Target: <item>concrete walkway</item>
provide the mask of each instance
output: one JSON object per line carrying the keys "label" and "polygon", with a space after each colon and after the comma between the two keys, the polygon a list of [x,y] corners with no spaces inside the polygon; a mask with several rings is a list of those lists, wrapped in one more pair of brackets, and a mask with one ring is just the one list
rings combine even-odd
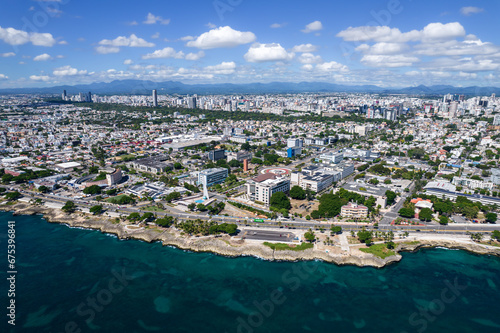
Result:
{"label": "concrete walkway", "polygon": [[339,237],[341,248],[342,250],[347,252],[350,253],[350,250],[348,241],[346,235],[343,233],[339,235]]}

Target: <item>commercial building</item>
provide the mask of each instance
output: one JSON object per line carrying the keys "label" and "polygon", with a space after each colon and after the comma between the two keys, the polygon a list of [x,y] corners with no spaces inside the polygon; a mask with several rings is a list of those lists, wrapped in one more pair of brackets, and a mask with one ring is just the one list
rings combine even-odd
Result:
{"label": "commercial building", "polygon": [[332,185],[334,179],[334,175],[330,174],[317,174],[310,176],[302,176],[299,186],[306,190],[308,189],[314,192],[318,193]]}
{"label": "commercial building", "polygon": [[277,192],[281,192],[288,193],[290,190],[290,179],[288,178],[279,177],[273,174],[269,173],[267,174],[262,174],[248,181],[246,185],[247,187],[247,195],[250,200],[262,202],[269,207],[270,199],[273,194]]}
{"label": "commercial building", "polygon": [[195,109],[197,106],[197,102],[196,97],[188,97],[188,108],[193,109]]}
{"label": "commercial building", "polygon": [[56,164],[54,169],[60,172],[69,172],[73,171],[74,168],[77,168],[81,166],[81,164],[76,162],[66,162],[68,163],[64,163]]}
{"label": "commercial building", "polygon": [[338,163],[342,162],[344,156],[343,153],[339,152],[337,153],[325,153],[320,155],[319,158],[319,159],[323,161],[323,162],[328,161],[332,163],[338,164]]}
{"label": "commercial building", "polygon": [[158,90],[153,90],[152,92],[153,102],[153,106],[156,107],[158,106],[157,91]]}
{"label": "commercial building", "polygon": [[121,169],[117,169],[113,172],[106,175],[106,179],[109,187],[110,186],[111,186],[119,183],[122,179],[122,173]]}
{"label": "commercial building", "polygon": [[238,152],[229,152],[227,155],[227,161],[236,160],[240,162],[242,162],[246,159],[247,160],[251,160],[252,158],[252,153],[247,151],[240,151]]}
{"label": "commercial building", "polygon": [[341,216],[345,217],[360,218],[366,218],[368,215],[368,208],[365,206],[349,202],[348,204],[341,207]]}
{"label": "commercial building", "polygon": [[495,184],[491,182],[486,182],[481,180],[471,179],[463,177],[454,177],[452,181],[452,184],[459,186],[463,186],[467,187],[471,189],[484,189],[491,190]]}
{"label": "commercial building", "polygon": [[217,184],[223,183],[228,176],[228,169],[224,168],[211,168],[213,169],[208,169],[200,171],[198,175],[198,184],[206,184],[207,186],[208,187]]}
{"label": "commercial building", "polygon": [[168,169],[169,170],[173,169],[173,164],[164,162],[169,158],[166,156],[162,155],[160,156],[156,156],[142,159],[134,161],[128,163],[128,166],[134,169],[150,173],[159,173],[164,172]]}
{"label": "commercial building", "polygon": [[380,186],[375,186],[367,184],[361,184],[354,182],[350,182],[341,187],[348,191],[354,192],[363,196],[366,198],[373,196],[376,200],[375,206],[379,205],[383,208],[385,208],[387,203],[387,199],[385,194],[388,188]]}
{"label": "commercial building", "polygon": [[229,141],[238,143],[242,144],[247,142],[251,140],[248,137],[244,136],[233,136],[229,138]]}
{"label": "commercial building", "polygon": [[287,157],[290,158],[300,155],[302,151],[302,148],[298,147],[291,147],[287,149]]}
{"label": "commercial building", "polygon": [[303,147],[303,141],[302,139],[294,138],[291,138],[287,139],[287,148],[302,147]]}
{"label": "commercial building", "polygon": [[219,149],[217,150],[213,150],[208,153],[208,156],[209,160],[214,161],[215,161],[226,158],[224,149]]}
{"label": "commercial building", "polygon": [[500,185],[500,169],[496,168],[493,168],[489,171],[491,171],[491,182],[496,185]]}

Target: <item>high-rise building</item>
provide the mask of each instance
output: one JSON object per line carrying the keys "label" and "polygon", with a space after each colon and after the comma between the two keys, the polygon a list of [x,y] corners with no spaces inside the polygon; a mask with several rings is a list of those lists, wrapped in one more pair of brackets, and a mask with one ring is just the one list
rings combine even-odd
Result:
{"label": "high-rise building", "polygon": [[66,100],[67,96],[67,94],[66,90],[63,90],[62,96],[62,100]]}
{"label": "high-rise building", "polygon": [[152,91],[153,102],[153,106],[156,107],[158,106],[157,94],[157,90],[156,89]]}
{"label": "high-rise building", "polygon": [[196,97],[188,97],[188,108],[193,109],[195,109],[197,106],[196,101]]}
{"label": "high-rise building", "polygon": [[90,92],[88,92],[85,97],[85,102],[90,103],[92,103],[92,93]]}
{"label": "high-rise building", "polygon": [[500,115],[494,115],[493,124],[493,126],[500,126]]}

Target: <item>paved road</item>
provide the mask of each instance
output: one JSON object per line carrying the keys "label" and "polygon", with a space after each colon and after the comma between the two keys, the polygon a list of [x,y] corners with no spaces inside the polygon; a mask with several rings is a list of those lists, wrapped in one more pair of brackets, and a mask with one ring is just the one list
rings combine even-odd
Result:
{"label": "paved road", "polygon": [[238,236],[240,236],[245,239],[254,240],[274,241],[285,242],[292,242],[296,235],[290,232],[283,232],[266,230],[252,229],[243,229]]}
{"label": "paved road", "polygon": [[[384,224],[380,223],[379,230],[388,231],[388,230],[399,231],[410,231],[433,232],[455,234],[464,234],[467,232],[484,232],[488,233],[494,230],[500,230],[500,224],[450,224],[447,226],[434,225],[416,226],[392,226],[388,223]],[[193,214],[189,212],[184,213],[172,212],[154,212],[158,217],[171,216],[181,220],[191,220],[195,219],[210,220],[220,223],[235,223],[241,226],[251,226],[258,227],[259,229],[279,227],[277,220],[264,220],[264,223],[256,223],[251,219],[244,219],[237,217],[215,216]],[[117,206],[105,203],[106,202],[99,203],[89,200],[72,200],[77,204],[79,209],[88,209],[94,205],[99,204],[103,204],[104,208],[111,212],[116,212],[126,216],[133,212],[145,213],[146,211],[138,209],[138,207],[124,207],[117,209]],[[320,225],[326,229],[330,228],[331,224],[317,221],[308,221],[298,219],[294,220],[282,220],[280,224],[289,226],[283,230],[290,228],[307,229]],[[69,199],[66,198],[28,191],[23,191],[22,194],[28,198],[39,198],[46,202],[55,202],[64,204]],[[363,227],[355,223],[335,223],[340,226],[346,231],[359,230]],[[395,217],[399,214],[390,212],[385,215],[392,221],[391,215]],[[170,207],[166,205],[166,210]]]}

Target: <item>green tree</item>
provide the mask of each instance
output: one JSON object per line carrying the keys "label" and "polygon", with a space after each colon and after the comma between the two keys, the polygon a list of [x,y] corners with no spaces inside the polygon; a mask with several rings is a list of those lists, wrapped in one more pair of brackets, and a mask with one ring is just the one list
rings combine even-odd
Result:
{"label": "green tree", "polygon": [[408,208],[402,207],[398,212],[399,215],[403,217],[412,218],[415,216],[415,212],[414,209],[410,208]]}
{"label": "green tree", "polygon": [[270,201],[270,206],[275,208],[278,209],[284,209],[288,210],[291,208],[291,204],[289,199],[284,192],[276,192],[271,196]]}
{"label": "green tree", "polygon": [[290,191],[290,197],[293,199],[302,200],[306,198],[306,192],[300,186],[296,185],[292,187]]}
{"label": "green tree", "polygon": [[102,213],[103,211],[103,206],[101,205],[96,205],[92,206],[89,210],[89,212],[95,215],[98,215]]}
{"label": "green tree", "polygon": [[153,220],[154,220],[155,217],[153,213],[149,212],[147,212],[143,214],[141,218],[141,221],[149,222]]}
{"label": "green tree", "polygon": [[95,174],[99,172],[99,170],[98,166],[93,166],[89,168],[89,174]]}
{"label": "green tree", "polygon": [[63,207],[61,208],[64,212],[69,213],[69,214],[74,212],[76,209],[76,204],[72,201],[67,201]]}
{"label": "green tree", "polygon": [[363,228],[362,230],[357,233],[357,236],[360,242],[370,245],[372,243],[372,239],[373,235],[371,231],[368,231]]}
{"label": "green tree", "polygon": [[241,145],[241,150],[250,150],[251,148],[251,146],[249,142],[246,142]]}
{"label": "green tree", "polygon": [[129,215],[127,218],[129,221],[134,221],[132,222],[139,221],[141,217],[140,213],[136,212],[134,212],[130,214]]}
{"label": "green tree", "polygon": [[39,187],[38,190],[39,192],[43,193],[47,193],[51,190],[49,188],[43,185]]}
{"label": "green tree", "polygon": [[490,223],[496,223],[497,219],[497,214],[493,213],[489,213],[487,214],[486,215],[486,221],[488,221]]}
{"label": "green tree", "polygon": [[197,206],[197,209],[200,211],[206,211],[207,209],[205,205],[201,203],[200,202]]}
{"label": "green tree", "polygon": [[17,191],[13,191],[15,192],[10,192],[5,195],[5,199],[9,201],[14,201],[20,198],[21,198],[22,195]]}
{"label": "green tree", "polygon": [[311,243],[315,241],[315,235],[314,233],[310,228],[309,231],[304,234],[304,238],[309,242]]}
{"label": "green tree", "polygon": [[493,240],[500,241],[500,231],[498,230],[494,230],[491,234],[491,239]]}
{"label": "green tree", "polygon": [[385,193],[385,194],[387,198],[387,203],[388,205],[392,205],[394,202],[397,195],[395,192],[388,190]]}
{"label": "green tree", "polygon": [[97,185],[91,185],[93,186],[86,187],[83,191],[84,194],[92,194],[90,195],[100,194],[102,191],[101,187]]}
{"label": "green tree", "polygon": [[169,227],[174,224],[174,218],[171,216],[166,216],[166,217],[159,219],[156,220],[155,223],[160,226],[168,228]]}
{"label": "green tree", "polygon": [[432,218],[432,213],[433,213],[431,209],[429,208],[424,208],[420,211],[419,215],[419,219],[422,221],[430,221]]}
{"label": "green tree", "polygon": [[331,233],[332,235],[337,234],[341,234],[342,232],[342,228],[343,227],[339,226],[332,225],[331,228]]}
{"label": "green tree", "polygon": [[195,207],[196,209],[196,205],[195,203],[191,203],[187,206],[190,211],[194,211]]}
{"label": "green tree", "polygon": [[441,215],[439,217],[439,223],[442,225],[447,225],[449,222],[449,218],[447,216]]}
{"label": "green tree", "polygon": [[233,168],[236,168],[241,167],[241,163],[238,160],[234,159],[230,161],[226,164]]}

